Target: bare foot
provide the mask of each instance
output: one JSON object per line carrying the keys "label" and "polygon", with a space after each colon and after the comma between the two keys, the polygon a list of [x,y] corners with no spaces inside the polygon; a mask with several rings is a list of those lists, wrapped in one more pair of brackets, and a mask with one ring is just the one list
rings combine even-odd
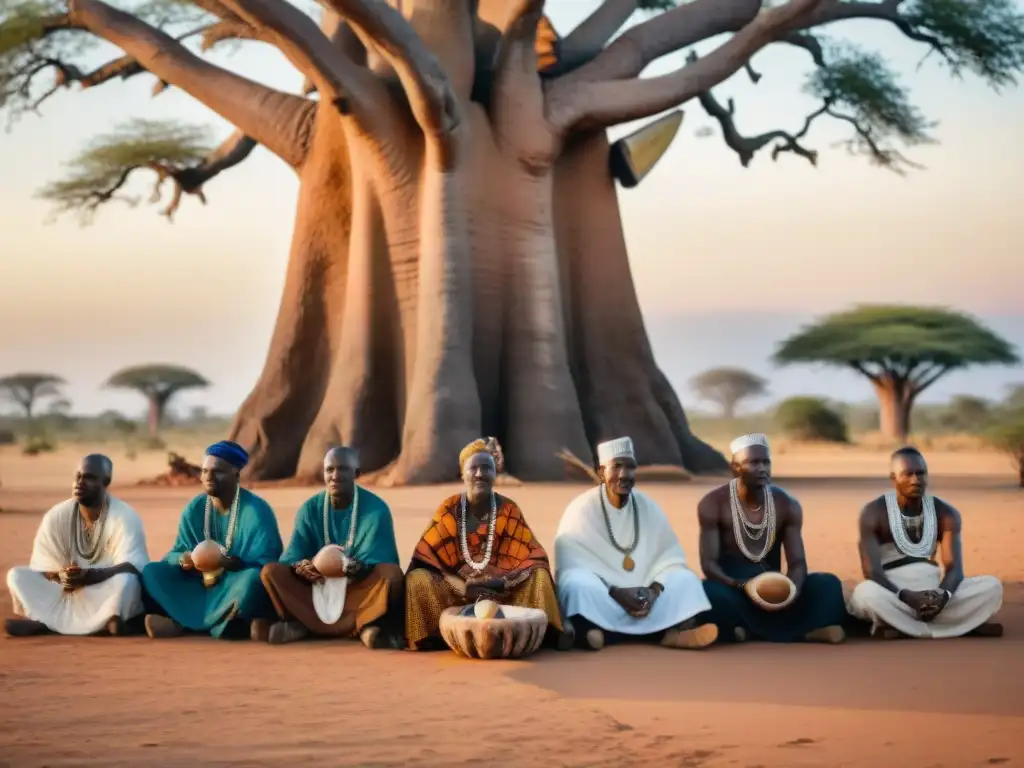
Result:
{"label": "bare foot", "polygon": [[125,634],[125,628],[123,623],[119,616],[112,616],[107,622],[105,626],[106,632],[111,636],[117,636]]}
{"label": "bare foot", "polygon": [[275,623],[269,627],[267,635],[267,642],[276,645],[284,644],[297,641],[306,638],[309,633],[307,628],[299,622],[286,622],[283,621]]}
{"label": "bare foot", "polygon": [[48,633],[49,631],[45,624],[23,617],[8,618],[5,622],[5,632],[10,637],[25,637]]}
{"label": "bare foot", "polygon": [[183,631],[182,626],[168,617],[152,614],[148,614],[145,618],[145,626],[148,636],[153,639],[166,639],[180,636]]}
{"label": "bare foot", "polygon": [[250,639],[254,642],[258,642],[263,643],[268,642],[270,629],[271,625],[269,621],[265,619],[255,619],[250,622]]}
{"label": "bare foot", "polygon": [[1003,637],[1004,631],[1002,623],[994,622],[986,622],[976,628],[967,634],[971,636],[994,638]]}
{"label": "bare foot", "polygon": [[603,631],[598,628],[593,628],[588,630],[585,636],[586,645],[590,650],[597,651],[601,650],[605,644],[605,636]]}
{"label": "bare foot", "polygon": [[805,635],[805,641],[832,644],[838,644],[844,642],[846,638],[845,632],[841,626],[833,625],[814,630]]}
{"label": "bare foot", "polygon": [[381,629],[377,626],[366,626],[360,633],[360,639],[364,646],[369,649],[375,649],[379,646],[378,642],[381,635]]}
{"label": "bare foot", "polygon": [[707,647],[716,641],[718,637],[718,627],[713,624],[705,624],[689,629],[683,629],[675,628],[667,630],[661,642],[661,646],[679,649],[698,649]]}

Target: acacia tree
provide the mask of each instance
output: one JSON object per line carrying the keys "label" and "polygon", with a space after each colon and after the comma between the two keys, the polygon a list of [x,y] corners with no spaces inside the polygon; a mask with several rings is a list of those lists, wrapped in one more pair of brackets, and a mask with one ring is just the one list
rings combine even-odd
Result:
{"label": "acacia tree", "polygon": [[798,332],[780,344],[774,356],[778,364],[819,363],[852,369],[870,380],[879,400],[881,432],[891,440],[905,441],[909,433],[912,407],[920,394],[947,373],[974,365],[1018,363],[1019,359],[1012,345],[967,315],[945,309],[882,305],[861,307],[830,315]]}
{"label": "acacia tree", "polygon": [[147,398],[148,406],[148,432],[150,437],[157,437],[168,403],[176,394],[186,389],[206,387],[210,384],[204,377],[192,370],[182,366],[162,364],[149,364],[125,368],[112,375],[106,382],[106,387],[130,389],[138,392]]}
{"label": "acacia tree", "polygon": [[59,388],[67,382],[60,377],[52,374],[42,373],[17,373],[0,378],[0,394],[18,405],[24,412],[26,419],[32,420],[35,406],[41,398],[50,397],[58,397],[61,393]]}
{"label": "acacia tree", "polygon": [[[230,435],[251,450],[250,478],[314,475],[326,447],[340,441],[360,447],[364,465],[396,483],[454,479],[458,447],[481,434],[498,436],[511,473],[528,480],[561,477],[561,449],[586,457],[597,440],[630,433],[643,463],[680,464],[693,471],[725,468],[724,458],[692,435],[676,395],[655,363],[632,284],[609,161],[608,127],[660,113],[697,97],[745,165],[766,145],[816,162],[817,154],[803,143],[814,122],[830,117],[851,125],[850,147],[893,169],[905,162],[893,139],[911,145],[928,139],[928,125],[879,55],[829,44],[815,30],[848,19],[877,19],[938,54],[954,73],[970,70],[998,87],[1011,81],[1024,62],[1024,25],[1011,0],[793,0],[762,9],[760,0],[697,0],[677,7],[669,0],[607,0],[564,38],[541,34],[542,0],[415,0],[400,11],[379,0],[324,0],[321,24],[285,0],[196,0],[173,8],[156,0],[119,8],[99,0],[25,0],[6,16],[1,45],[7,107],[33,107],[46,91],[33,88],[37,74],[56,71],[55,87],[77,83],[86,88],[148,70],[163,87],[181,88],[236,127],[235,133],[204,157],[202,134],[181,125],[139,123],[99,140],[80,158],[70,177],[43,190],[59,207],[89,211],[118,196],[129,173],[144,167],[175,188],[167,213],[172,215],[183,193],[203,195],[204,185],[262,144],[296,171],[301,187],[283,296],[264,371],[237,416]],[[806,89],[821,103],[798,130],[744,137],[735,125],[732,104],[723,107],[708,90],[745,67],[756,52],[774,42],[806,49],[815,65]],[[226,39],[256,40],[278,48],[313,89],[302,95],[282,93],[213,65],[193,51]],[[655,59],[722,35],[725,42],[663,76],[640,79],[641,72]],[[92,35],[120,47],[125,56],[87,70],[73,55]],[[662,11],[617,34],[638,8]]]}
{"label": "acacia tree", "polygon": [[721,367],[706,371],[694,377],[691,381],[691,387],[700,398],[716,404],[721,408],[723,417],[730,419],[735,417],[736,406],[742,401],[766,393],[767,380],[747,370],[733,367]]}

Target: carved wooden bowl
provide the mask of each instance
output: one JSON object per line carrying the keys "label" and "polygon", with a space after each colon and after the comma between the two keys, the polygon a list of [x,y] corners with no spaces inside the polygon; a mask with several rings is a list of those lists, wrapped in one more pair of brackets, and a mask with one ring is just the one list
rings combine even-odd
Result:
{"label": "carved wooden bowl", "polygon": [[314,567],[326,578],[336,578],[344,576],[345,563],[345,559],[342,547],[332,544],[323,547],[312,560]]}
{"label": "carved wooden bowl", "polygon": [[448,608],[441,615],[439,623],[441,634],[447,644],[456,654],[469,658],[491,659],[498,658],[521,658],[536,652],[540,647],[544,639],[548,623],[547,615],[543,610],[513,606],[500,606],[505,618],[480,619],[473,615],[461,615],[462,608],[456,607]]}
{"label": "carved wooden bowl", "polygon": [[213,540],[208,539],[199,543],[193,550],[191,554],[191,558],[194,565],[197,570],[203,573],[220,571],[221,567],[221,559],[222,549],[220,544]]}
{"label": "carved wooden bowl", "polygon": [[766,572],[747,582],[744,588],[751,600],[761,608],[768,611],[778,611],[788,606],[796,598],[796,586],[786,575],[776,572]]}

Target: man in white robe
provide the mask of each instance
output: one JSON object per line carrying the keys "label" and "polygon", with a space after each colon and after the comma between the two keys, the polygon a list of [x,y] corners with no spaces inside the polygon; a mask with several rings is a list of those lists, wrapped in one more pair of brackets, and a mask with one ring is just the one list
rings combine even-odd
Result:
{"label": "man in white robe", "polygon": [[637,465],[631,438],[623,437],[600,444],[597,448],[602,484],[572,500],[563,515],[554,541],[557,591],[564,615],[591,650],[603,648],[607,634],[658,639],[663,646],[679,648],[702,648],[714,642],[718,633],[714,624],[697,625],[694,617],[710,608],[700,578],[688,568],[685,554],[665,514],[654,500],[634,488]]}
{"label": "man in white robe", "polygon": [[112,464],[106,456],[90,455],[82,459],[75,476],[73,498],[56,505],[44,515],[36,535],[29,567],[14,567],[8,572],[7,581],[16,617],[7,620],[5,630],[13,637],[53,632],[66,635],[90,635],[104,630],[111,634],[122,634],[125,628],[124,622],[143,613],[140,573],[149,560],[143,526],[138,514],[129,505],[107,493],[112,473]]}
{"label": "man in white robe", "polygon": [[861,513],[859,545],[865,581],[857,585],[849,600],[848,609],[853,616],[872,624],[872,633],[880,632],[888,640],[903,637],[942,639],[967,635],[1002,636],[1002,625],[990,621],[1002,606],[1003,590],[1001,582],[993,576],[965,577],[961,537],[962,521],[958,511],[942,500],[926,494],[928,471],[924,457],[916,448],[898,449],[892,456],[890,476],[894,490],[866,504]]}

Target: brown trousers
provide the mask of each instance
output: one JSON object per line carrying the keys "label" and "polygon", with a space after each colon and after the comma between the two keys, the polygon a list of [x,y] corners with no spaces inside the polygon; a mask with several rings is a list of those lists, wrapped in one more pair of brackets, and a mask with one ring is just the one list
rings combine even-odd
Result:
{"label": "brown trousers", "polygon": [[309,629],[313,634],[334,637],[348,637],[357,635],[364,627],[381,619],[389,610],[404,608],[404,577],[400,567],[393,564],[379,564],[362,580],[348,583],[343,613],[339,620],[330,626],[321,621],[313,605],[312,585],[297,576],[289,565],[277,562],[263,566],[261,579],[280,619],[298,621]]}

